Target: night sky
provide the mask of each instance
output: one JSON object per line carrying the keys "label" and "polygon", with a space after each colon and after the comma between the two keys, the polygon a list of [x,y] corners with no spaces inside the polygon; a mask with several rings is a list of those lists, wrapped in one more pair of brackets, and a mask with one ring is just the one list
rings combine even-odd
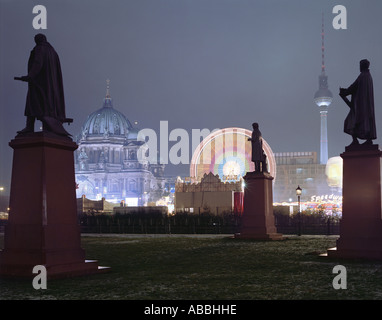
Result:
{"label": "night sky", "polygon": [[[263,136],[274,152],[301,151],[319,151],[320,129],[319,111],[313,100],[314,93],[318,90],[318,77],[321,72],[321,18],[325,14],[325,61],[329,87],[334,96],[328,115],[329,157],[338,156],[351,141],[351,137],[343,133],[343,123],[349,109],[338,95],[339,87],[348,87],[359,75],[359,61],[365,57],[371,61],[370,71],[373,75],[378,138],[381,129],[382,69],[382,2],[378,0],[329,1],[325,0],[174,0],[58,0],[52,1],[0,0],[0,185],[9,190],[12,161],[12,150],[7,144],[25,124],[24,111],[27,83],[12,80],[14,76],[26,75],[28,57],[34,45],[33,36],[42,31],[59,54],[63,73],[67,116],[74,119],[74,124],[64,127],[74,136],[78,135],[88,115],[101,107],[106,93],[106,80],[110,78],[110,91],[115,109],[124,113],[131,122],[138,121],[138,127],[159,130],[160,121],[169,121],[169,129],[183,128],[191,134],[192,129],[236,127],[251,129],[252,122],[258,122]],[[39,3],[47,8],[47,30],[34,30],[32,9]],[[347,30],[335,30],[332,25],[334,5],[345,5],[347,12]],[[188,165],[168,166],[165,174],[189,175]]]}

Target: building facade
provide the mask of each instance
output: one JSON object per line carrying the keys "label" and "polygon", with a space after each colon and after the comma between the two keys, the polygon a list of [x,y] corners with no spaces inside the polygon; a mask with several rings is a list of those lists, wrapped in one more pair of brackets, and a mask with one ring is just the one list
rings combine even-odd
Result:
{"label": "building facade", "polygon": [[236,210],[241,210],[241,201],[243,190],[243,185],[241,180],[234,182],[222,182],[218,174],[215,175],[211,172],[207,174],[205,173],[200,182],[193,183],[181,181],[182,180],[177,181],[175,188],[175,213],[190,213],[199,214],[207,212],[217,215],[227,213],[232,213]]}
{"label": "building facade", "polygon": [[138,136],[139,129],[133,127],[130,121],[120,112],[114,109],[108,85],[103,107],[90,114],[85,122],[77,139],[78,148],[75,154],[75,172],[77,187],[77,198],[85,197],[92,200],[99,200],[103,198],[110,202],[117,203],[123,202],[127,205],[134,206],[146,205],[150,202],[154,202],[161,198],[165,187],[166,180],[164,176],[164,165],[151,163],[142,154],[147,155],[147,147],[144,141],[140,140]]}
{"label": "building facade", "polygon": [[341,188],[333,183],[329,183],[328,169],[326,164],[322,164],[318,161],[317,152],[282,152],[274,154],[277,166],[277,173],[274,185],[274,202],[279,203],[296,201],[296,189],[299,185],[302,189],[301,201],[310,201],[316,197],[335,195],[341,195]]}

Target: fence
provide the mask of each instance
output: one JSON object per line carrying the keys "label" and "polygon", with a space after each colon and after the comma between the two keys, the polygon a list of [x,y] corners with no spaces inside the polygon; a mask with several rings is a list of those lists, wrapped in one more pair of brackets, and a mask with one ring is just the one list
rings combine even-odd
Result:
{"label": "fence", "polygon": [[6,224],[7,224],[7,220],[5,219],[0,219],[0,233],[4,233]]}
{"label": "fence", "polygon": [[124,215],[104,215],[84,216],[80,217],[81,232],[86,233],[162,233],[180,234],[182,233],[189,234],[223,234],[236,233],[239,229],[240,218],[234,215],[217,216],[206,214],[195,215],[191,214],[179,214],[172,216],[150,215],[128,214]]}
{"label": "fence", "polygon": [[[103,233],[148,234],[232,234],[240,232],[241,226],[241,216],[231,213],[218,216],[206,213],[202,214],[193,214],[187,213],[177,214],[173,216],[164,216],[158,213],[154,214],[142,214],[85,214],[78,217],[82,233]],[[298,215],[291,216],[282,214],[275,214],[275,225],[278,232],[286,235],[291,234],[298,234],[300,228],[301,234],[320,235],[338,235],[340,231],[340,220],[323,215],[306,215],[302,214],[299,221]],[[6,220],[0,220],[0,232],[4,232],[4,228],[7,222]]]}
{"label": "fence", "polygon": [[[219,216],[207,213],[203,214],[196,214],[184,213],[171,216],[130,214],[116,215],[97,214],[93,215],[84,215],[79,218],[82,233],[133,233],[150,234],[155,233],[182,234],[234,234],[240,232],[241,226],[241,216],[233,214],[225,214]],[[312,234],[317,235],[324,234],[326,235],[339,234],[339,220],[321,216],[310,216],[302,215],[300,221],[297,215],[292,216],[282,215],[275,215],[275,225],[278,233],[287,234],[297,234],[300,228],[301,234]]]}
{"label": "fence", "polygon": [[327,216],[311,216],[302,214],[300,218],[296,215],[291,216],[279,215],[275,215],[275,224],[278,232],[284,234],[297,234],[300,232],[301,234],[318,235],[339,235],[340,231],[340,220],[338,219],[331,218]]}

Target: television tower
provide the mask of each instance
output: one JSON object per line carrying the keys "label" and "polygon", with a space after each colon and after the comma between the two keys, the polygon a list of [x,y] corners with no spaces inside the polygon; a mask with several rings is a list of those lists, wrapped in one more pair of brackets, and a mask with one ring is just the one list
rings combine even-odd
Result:
{"label": "television tower", "polygon": [[321,73],[319,77],[319,87],[318,91],[314,94],[314,101],[318,106],[320,111],[321,125],[320,148],[320,164],[326,164],[328,159],[328,149],[327,126],[327,120],[328,108],[334,98],[331,92],[328,88],[328,78],[325,73],[325,57],[324,34],[324,14],[322,14],[322,31],[321,35],[322,41],[322,45],[321,49],[322,53],[322,58]]}

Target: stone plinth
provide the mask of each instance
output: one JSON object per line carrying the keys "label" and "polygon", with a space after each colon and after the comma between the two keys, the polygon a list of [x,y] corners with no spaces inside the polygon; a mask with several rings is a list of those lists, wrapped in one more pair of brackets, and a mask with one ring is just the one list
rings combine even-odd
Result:
{"label": "stone plinth", "polygon": [[270,174],[258,172],[248,172],[244,177],[245,184],[244,191],[242,227],[240,234],[235,236],[238,238],[265,240],[278,240],[282,239],[282,234],[277,233],[275,225],[273,210],[273,188],[272,184],[273,178]]}
{"label": "stone plinth", "polygon": [[382,242],[381,175],[381,157],[382,153],[376,145],[369,146],[361,145],[356,147],[347,147],[345,152],[341,154],[343,161],[343,199],[342,220],[340,226],[340,237],[337,241],[337,247],[328,251],[328,257],[352,258],[382,259]]}
{"label": "stone plinth", "polygon": [[0,274],[7,276],[32,276],[32,270],[35,265],[45,265],[48,278],[65,277],[93,273],[106,270],[93,260],[85,260],[85,253],[81,246],[80,230],[78,225],[73,151],[78,147],[70,138],[59,138],[42,132],[23,137],[13,139],[9,144],[14,150],[10,199],[10,210],[8,223],[5,230],[4,243],[4,249],[0,253]]}

